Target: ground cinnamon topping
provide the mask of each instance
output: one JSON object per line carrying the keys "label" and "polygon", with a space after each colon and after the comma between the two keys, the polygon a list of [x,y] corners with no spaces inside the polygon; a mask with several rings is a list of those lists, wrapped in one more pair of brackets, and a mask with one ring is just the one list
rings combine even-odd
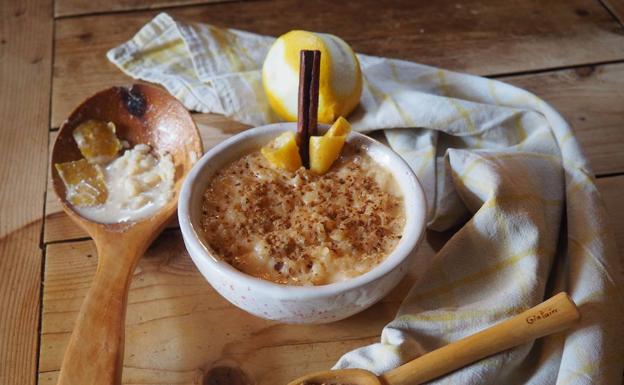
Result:
{"label": "ground cinnamon topping", "polygon": [[362,274],[379,264],[394,248],[400,239],[405,221],[403,204],[396,183],[390,173],[364,154],[357,154],[355,150],[346,145],[343,155],[327,173],[319,176],[302,167],[294,173],[272,167],[258,151],[245,156],[219,171],[214,177],[204,195],[202,225],[207,244],[214,252],[236,268],[248,274],[279,283],[298,285],[321,285],[339,281]]}

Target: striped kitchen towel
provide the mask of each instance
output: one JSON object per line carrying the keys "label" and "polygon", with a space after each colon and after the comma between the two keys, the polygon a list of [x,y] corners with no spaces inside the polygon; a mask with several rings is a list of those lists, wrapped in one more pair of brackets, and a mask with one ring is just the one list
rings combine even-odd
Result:
{"label": "striped kitchen towel", "polygon": [[[592,174],[568,123],[550,106],[531,93],[502,82],[393,59],[358,54],[365,80],[360,106],[349,119],[357,131],[384,130],[388,144],[408,162],[424,185],[429,204],[428,229],[440,231],[463,225],[432,260],[418,260],[413,271],[419,278],[405,299],[395,319],[382,330],[380,342],[345,354],[335,367],[362,367],[381,373],[415,357],[498,322],[532,306],[564,289],[581,308],[582,322],[566,333],[550,336],[481,361],[434,382],[441,384],[621,384],[624,362],[624,272]],[[246,124],[257,125],[275,122],[262,89],[260,71],[264,57],[274,38],[250,33],[176,21],[163,12],[142,28],[130,41],[107,52],[110,60],[131,77],[162,84],[189,109],[223,114]]]}

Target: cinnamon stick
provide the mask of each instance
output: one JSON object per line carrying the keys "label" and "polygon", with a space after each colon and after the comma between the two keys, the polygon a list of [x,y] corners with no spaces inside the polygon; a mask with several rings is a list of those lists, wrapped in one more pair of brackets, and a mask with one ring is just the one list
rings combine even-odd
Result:
{"label": "cinnamon stick", "polygon": [[300,70],[298,104],[297,141],[300,156],[304,167],[309,168],[309,137],[317,134],[317,121],[319,92],[320,60],[321,52],[317,50],[300,50]]}

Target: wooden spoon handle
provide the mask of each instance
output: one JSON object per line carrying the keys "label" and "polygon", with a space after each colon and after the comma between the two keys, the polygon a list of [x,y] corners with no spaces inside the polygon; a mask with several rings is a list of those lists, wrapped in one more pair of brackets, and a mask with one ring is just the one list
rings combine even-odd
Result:
{"label": "wooden spoon handle", "polygon": [[124,340],[124,325],[129,285],[135,264],[133,260],[137,259],[132,250],[125,250],[121,247],[113,247],[113,250],[105,249],[99,251],[98,267],[92,284],[81,307],[76,323],[64,356],[57,385],[107,385],[120,384],[123,362]]}
{"label": "wooden spoon handle", "polygon": [[576,306],[566,293],[562,292],[542,303],[510,319],[495,325],[480,332],[457,341],[419,357],[407,363],[380,376],[386,385],[415,385],[431,380],[486,357],[550,334],[560,331],[570,326],[580,318],[580,314]]}

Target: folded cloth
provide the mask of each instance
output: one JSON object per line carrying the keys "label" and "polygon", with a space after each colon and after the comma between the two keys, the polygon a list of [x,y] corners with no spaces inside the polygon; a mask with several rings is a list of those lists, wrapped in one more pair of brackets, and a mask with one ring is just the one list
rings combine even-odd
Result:
{"label": "folded cloth", "polygon": [[[624,299],[622,288],[624,273],[593,177],[568,124],[554,109],[531,93],[501,82],[398,60],[358,54],[365,81],[360,106],[349,119],[357,131],[384,130],[388,144],[408,162],[424,186],[429,204],[428,227],[432,230],[444,230],[463,225],[432,259],[420,258],[413,268],[418,280],[405,299],[395,319],[383,329],[380,342],[345,354],[335,368],[359,367],[382,373],[422,354],[501,321],[536,304],[559,291],[566,290],[581,308],[582,321],[572,330],[527,344],[481,361],[434,382],[442,384],[621,384],[624,362]],[[109,51],[107,57],[129,76],[163,85],[189,109],[224,114],[245,124],[260,125],[275,121],[262,89],[260,71],[264,57],[274,38],[207,25],[177,22],[163,12],[141,29],[130,41]]]}

